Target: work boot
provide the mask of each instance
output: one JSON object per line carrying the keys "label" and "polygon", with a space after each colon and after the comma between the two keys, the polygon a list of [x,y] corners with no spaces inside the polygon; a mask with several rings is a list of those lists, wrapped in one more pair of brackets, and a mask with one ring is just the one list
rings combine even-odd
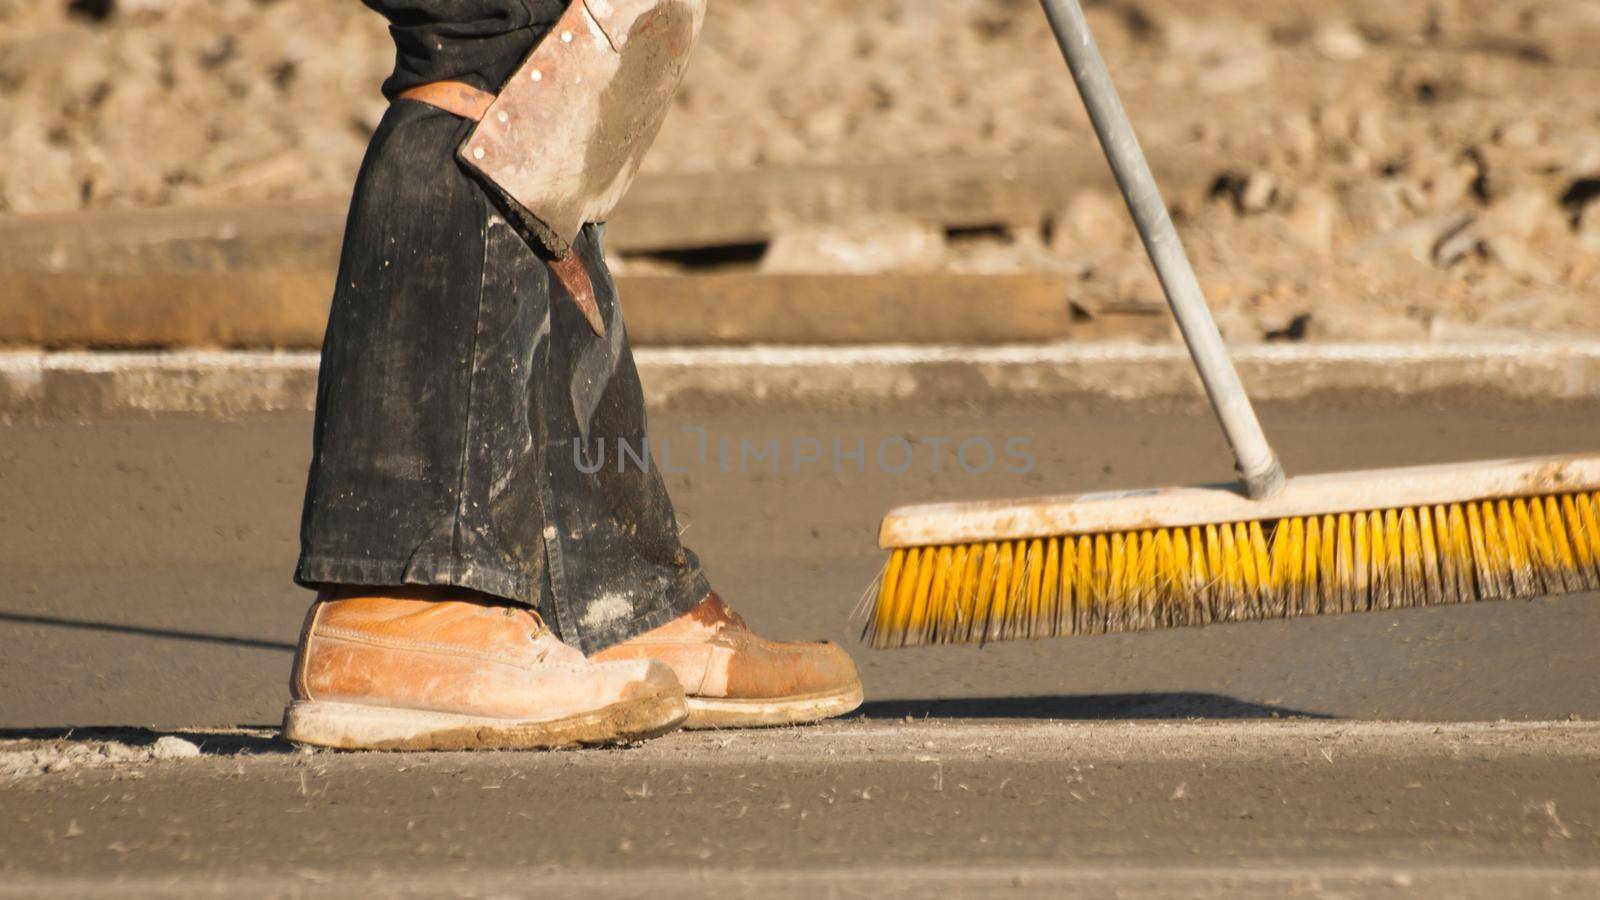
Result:
{"label": "work boot", "polygon": [[461,599],[463,592],[431,589],[392,589],[374,597],[326,592],[311,607],[301,636],[291,680],[292,701],[285,713],[284,738],[295,743],[344,749],[405,750],[524,749],[607,744],[646,739],[676,729],[687,715],[683,691],[670,668],[647,660],[594,663],[559,640],[530,608],[487,600]]}
{"label": "work boot", "polygon": [[780,642],[764,639],[751,632],[742,618],[713,593],[691,611],[651,631],[604,650],[590,658],[596,661],[653,660],[670,666],[686,692],[689,713],[685,728],[726,728],[782,725],[814,721],[849,713],[863,701],[863,689],[852,660],[842,649],[828,642]]}

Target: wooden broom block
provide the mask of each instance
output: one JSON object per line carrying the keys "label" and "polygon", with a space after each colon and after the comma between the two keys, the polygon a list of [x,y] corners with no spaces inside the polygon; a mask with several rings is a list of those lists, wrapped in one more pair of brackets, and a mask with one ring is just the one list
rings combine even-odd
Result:
{"label": "wooden broom block", "polygon": [[1309,475],[1289,478],[1282,492],[1262,502],[1246,498],[1237,484],[1142,489],[1030,498],[917,505],[891,509],[881,524],[879,544],[884,549],[1182,527],[1459,503],[1474,501],[1600,490],[1600,454],[1580,454]]}

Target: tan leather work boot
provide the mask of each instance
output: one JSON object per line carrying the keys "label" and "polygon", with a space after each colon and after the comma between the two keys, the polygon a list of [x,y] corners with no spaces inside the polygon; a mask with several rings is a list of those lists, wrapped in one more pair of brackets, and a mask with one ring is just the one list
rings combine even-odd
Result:
{"label": "tan leather work boot", "polygon": [[681,682],[688,697],[689,716],[685,728],[726,728],[782,725],[814,721],[848,713],[862,704],[863,690],[853,660],[840,648],[828,642],[776,642],[752,634],[743,619],[712,592],[697,608],[651,631],[604,650],[590,658],[595,661],[654,660],[669,665]]}
{"label": "tan leather work boot", "polygon": [[645,660],[593,663],[558,639],[532,610],[518,606],[462,599],[458,590],[445,599],[438,589],[392,589],[383,596],[322,595],[312,607],[302,633],[291,681],[292,702],[285,713],[284,738],[295,743],[345,749],[407,750],[524,749],[617,743],[645,739],[677,728],[687,715],[683,690],[668,667]]}

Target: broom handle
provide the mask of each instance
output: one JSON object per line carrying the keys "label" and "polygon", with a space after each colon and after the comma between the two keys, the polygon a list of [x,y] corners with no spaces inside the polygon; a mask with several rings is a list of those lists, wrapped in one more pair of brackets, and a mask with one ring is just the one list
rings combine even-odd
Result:
{"label": "broom handle", "polygon": [[1281,490],[1285,476],[1279,460],[1271,448],[1229,356],[1156,183],[1077,0],[1042,0],[1100,141],[1237,462],[1238,471],[1251,499],[1266,499]]}

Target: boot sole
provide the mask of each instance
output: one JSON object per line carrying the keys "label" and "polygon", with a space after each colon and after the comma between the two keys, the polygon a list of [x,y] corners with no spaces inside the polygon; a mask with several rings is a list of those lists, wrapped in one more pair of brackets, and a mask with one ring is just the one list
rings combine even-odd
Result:
{"label": "boot sole", "polygon": [[618,744],[648,739],[677,729],[689,715],[681,694],[664,693],[625,701],[594,711],[549,721],[524,721],[333,702],[295,701],[286,708],[283,737],[293,744],[345,750],[429,751],[549,749]]}
{"label": "boot sole", "polygon": [[686,729],[772,727],[813,722],[846,714],[859,707],[864,699],[862,684],[858,683],[844,689],[797,697],[754,699],[732,699],[688,697],[688,717],[682,726]]}

